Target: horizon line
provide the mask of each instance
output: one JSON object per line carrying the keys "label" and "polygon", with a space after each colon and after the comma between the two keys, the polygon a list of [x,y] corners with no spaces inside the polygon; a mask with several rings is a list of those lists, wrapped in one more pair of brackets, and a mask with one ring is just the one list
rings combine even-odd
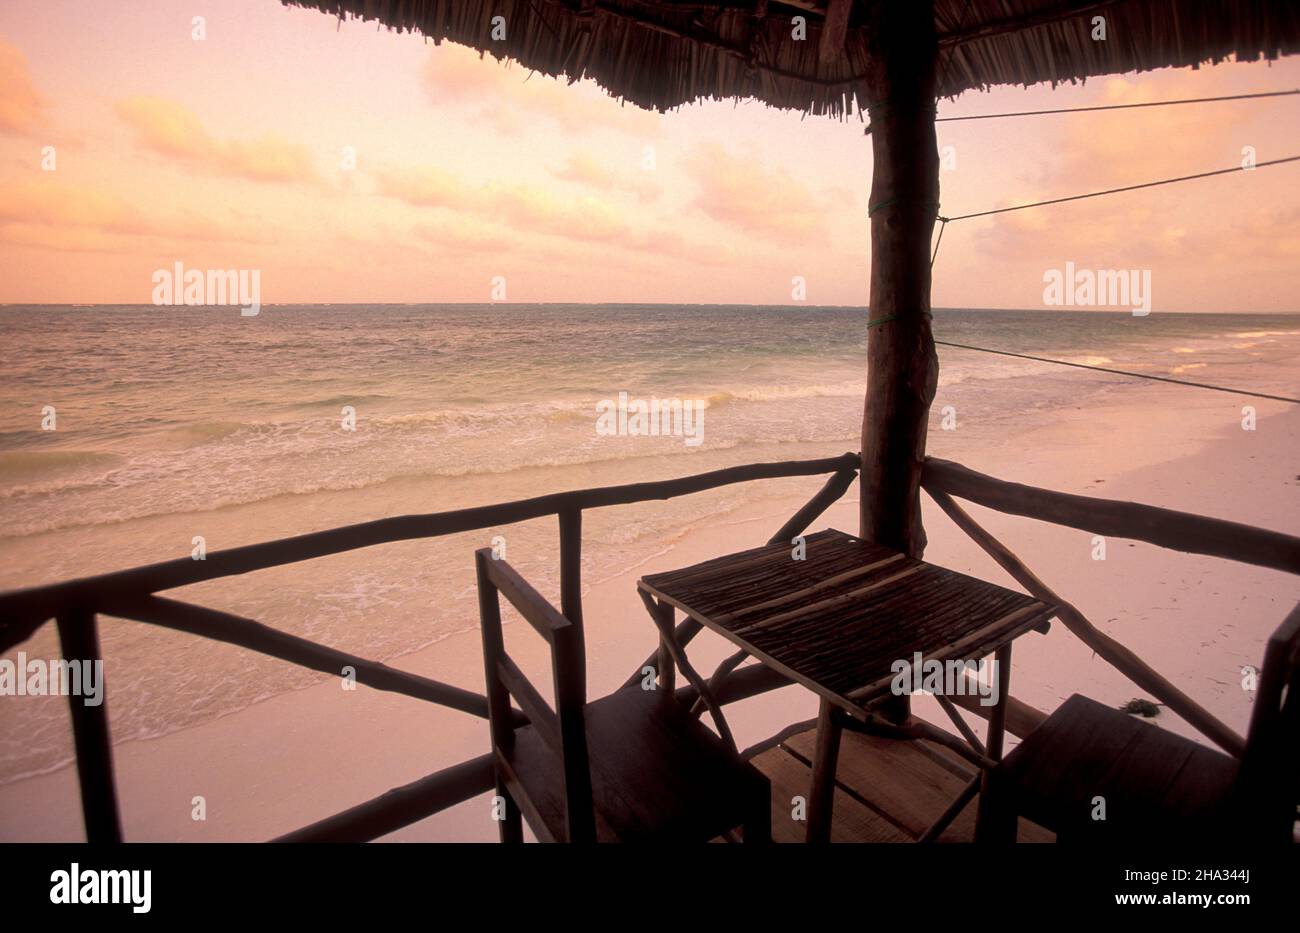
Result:
{"label": "horizon line", "polygon": [[[566,305],[584,307],[675,307],[698,308],[759,308],[853,310],[870,311],[870,305],[854,305],[795,303],[774,304],[711,302],[637,301],[576,301],[560,300],[538,301],[376,301],[358,300],[354,301],[296,301],[259,304],[262,309],[317,306],[332,307],[352,307],[370,305],[382,307],[481,307],[512,306],[521,307]],[[231,305],[155,305],[149,302],[0,302],[0,309],[15,308],[121,308],[154,307],[201,309],[226,309]],[[932,311],[999,312],[1012,311],[1030,313],[1116,314],[1132,316],[1130,309],[1043,307],[988,307],[932,306]],[[1198,315],[1300,315],[1300,309],[1285,311],[1225,310],[1202,311],[1190,310],[1153,311],[1143,316],[1179,314]]]}

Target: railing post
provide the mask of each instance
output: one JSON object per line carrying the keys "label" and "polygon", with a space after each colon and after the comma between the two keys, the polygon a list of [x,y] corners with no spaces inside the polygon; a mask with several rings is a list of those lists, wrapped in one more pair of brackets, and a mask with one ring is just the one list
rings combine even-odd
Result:
{"label": "railing post", "polygon": [[[101,702],[96,706],[87,705],[84,697],[68,691],[83,812],[87,841],[93,843],[115,843],[123,841],[112,762],[106,695],[106,682],[101,679]],[[102,662],[95,613],[73,609],[60,616],[57,621],[62,657],[69,663]]]}
{"label": "railing post", "polygon": [[577,508],[567,508],[559,511],[560,548],[561,614],[581,628],[582,620],[581,561],[582,553],[582,510]]}

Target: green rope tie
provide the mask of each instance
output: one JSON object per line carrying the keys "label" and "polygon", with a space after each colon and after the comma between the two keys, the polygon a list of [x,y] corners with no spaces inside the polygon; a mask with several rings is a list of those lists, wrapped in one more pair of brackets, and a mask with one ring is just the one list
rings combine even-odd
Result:
{"label": "green rope tie", "polygon": [[[874,102],[868,102],[865,109],[872,121],[883,116],[899,104],[893,98],[880,101]],[[913,103],[916,111],[937,113],[937,106],[933,104],[908,102],[903,105],[905,109],[913,109]],[[864,135],[871,135],[873,128],[873,123],[869,121],[864,131]]]}
{"label": "green rope tie", "polygon": [[876,211],[882,208],[897,202],[900,199],[897,197],[890,197],[874,205],[869,205],[868,214],[869,217],[873,216]]}
{"label": "green rope tie", "polygon": [[[873,205],[869,205],[868,212],[869,219],[877,211],[885,207],[887,207],[904,200],[901,196],[894,196],[883,200]],[[939,202],[934,202],[925,201],[916,203],[923,207],[932,208],[937,212],[939,208]]]}

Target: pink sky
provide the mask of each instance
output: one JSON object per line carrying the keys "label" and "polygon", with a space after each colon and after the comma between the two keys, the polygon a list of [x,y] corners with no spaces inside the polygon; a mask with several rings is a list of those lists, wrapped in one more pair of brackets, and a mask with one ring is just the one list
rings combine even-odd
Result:
{"label": "pink sky", "polygon": [[[148,303],[153,269],[173,267],[261,269],[262,302],[488,301],[493,276],[505,276],[508,300],[789,304],[793,276],[805,277],[809,304],[865,305],[869,278],[866,206],[872,151],[860,124],[773,110],[755,102],[695,104],[664,116],[621,105],[587,82],[574,87],[452,47],[262,0],[201,4],[146,0],[105,8],[80,0],[0,7],[0,303]],[[1296,311],[1300,257],[1299,164],[950,225],[936,263],[933,302],[940,307],[1043,307],[1043,273],[1071,261],[1080,269],[1151,269],[1155,311]],[[942,173],[942,212],[951,215],[1237,165],[1250,145],[1259,161],[1300,153],[1300,97],[940,125],[939,146],[953,148],[955,167]],[[940,103],[940,116],[1254,92],[1300,87],[1300,59],[1114,77],[1061,88],[1003,88]],[[191,38],[194,15],[206,18],[206,39]],[[46,146],[55,147],[55,171],[41,168]],[[356,169],[342,166],[350,146]]]}

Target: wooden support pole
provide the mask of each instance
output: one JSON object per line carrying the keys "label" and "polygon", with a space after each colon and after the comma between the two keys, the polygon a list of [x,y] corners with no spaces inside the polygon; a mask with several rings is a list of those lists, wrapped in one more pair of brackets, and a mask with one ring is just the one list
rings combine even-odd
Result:
{"label": "wooden support pole", "polygon": [[582,511],[577,508],[566,508],[559,512],[560,546],[561,613],[581,629],[583,620],[582,614],[581,562],[582,540]]}
{"label": "wooden support pole", "polygon": [[[1017,837],[1018,819],[1005,788],[1003,775],[996,766],[982,770],[980,777],[980,802],[977,811],[975,836],[977,842],[1015,842]],[[999,648],[995,655],[996,670],[995,675],[998,679],[998,701],[991,711],[986,742],[988,757],[999,762],[1002,758],[1011,665],[1011,642]]]}
{"label": "wooden support pole", "polygon": [[869,205],[871,232],[870,320],[876,323],[869,327],[867,389],[863,428],[860,535],[864,538],[919,558],[925,547],[919,500],[929,409],[937,386],[938,364],[930,327],[930,243],[938,205],[938,157],[934,122],[937,49],[932,1],[926,0],[871,5],[869,83],[876,102],[870,107],[873,147],[873,172]]}
{"label": "wooden support pole", "polygon": [[[122,838],[112,759],[106,700],[106,682],[100,681],[100,704],[93,706],[86,705],[87,697],[70,691],[68,695],[86,835],[89,843],[119,843]],[[97,632],[96,616],[89,612],[75,611],[59,616],[57,624],[63,658],[70,663],[102,661]]]}
{"label": "wooden support pole", "polygon": [[998,680],[998,699],[992,710],[989,721],[986,744],[986,755],[996,761],[1001,759],[1004,744],[1007,702],[1009,691],[1011,667],[1011,654],[1012,644],[1008,642],[998,648],[995,654],[995,675]]}

